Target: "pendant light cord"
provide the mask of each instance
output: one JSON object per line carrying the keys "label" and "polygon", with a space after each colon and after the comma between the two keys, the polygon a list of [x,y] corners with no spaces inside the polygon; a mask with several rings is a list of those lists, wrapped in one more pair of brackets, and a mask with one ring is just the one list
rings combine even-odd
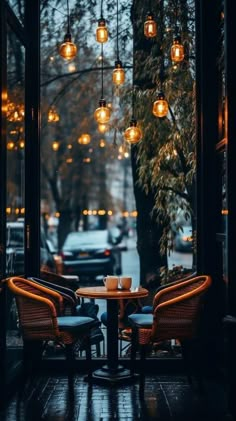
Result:
{"label": "pendant light cord", "polygon": [[[161,50],[161,58],[160,71],[159,75],[160,83],[160,91],[162,92],[163,87],[164,75],[164,57],[163,50]],[[160,5],[160,20],[162,23],[160,27],[160,42],[162,46],[163,44],[163,24],[164,20],[163,11],[163,0]]]}
{"label": "pendant light cord", "polygon": [[101,14],[101,19],[103,19],[103,0],[101,0],[101,9],[100,16]]}
{"label": "pendant light cord", "polygon": [[132,24],[133,32],[133,46],[132,50],[133,48],[132,54],[133,52],[133,61],[132,78],[132,120],[136,119],[135,118],[134,113],[134,18],[133,20],[133,26]]}
{"label": "pendant light cord", "polygon": [[103,99],[103,42],[101,45],[101,99]]}
{"label": "pendant light cord", "polygon": [[178,33],[178,28],[177,24],[178,20],[178,0],[175,0],[175,33],[176,37]]}
{"label": "pendant light cord", "polygon": [[70,15],[69,4],[69,0],[67,0],[67,33],[70,34]]}
{"label": "pendant light cord", "polygon": [[118,0],[117,1],[117,35],[116,39],[117,43],[117,61],[119,61],[119,47],[118,36],[119,36],[118,32],[119,22],[118,23],[119,9]]}

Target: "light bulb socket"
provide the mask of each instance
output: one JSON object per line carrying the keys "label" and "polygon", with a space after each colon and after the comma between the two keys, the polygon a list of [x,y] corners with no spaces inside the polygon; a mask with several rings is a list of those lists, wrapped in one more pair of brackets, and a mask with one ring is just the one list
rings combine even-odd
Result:
{"label": "light bulb socket", "polygon": [[116,60],[115,63],[115,68],[122,68],[122,62],[120,60]]}
{"label": "light bulb socket", "polygon": [[64,42],[71,42],[72,40],[71,33],[67,32],[65,35],[64,40]]}
{"label": "light bulb socket", "polygon": [[106,21],[102,16],[98,21],[98,25],[101,27],[105,27],[106,25]]}
{"label": "light bulb socket", "polygon": [[137,125],[137,121],[133,116],[130,121],[130,127],[136,127]]}
{"label": "light bulb socket", "polygon": [[148,13],[147,11],[147,15],[146,19],[149,20],[154,20],[154,16],[152,12],[150,10]]}
{"label": "light bulb socket", "polygon": [[157,96],[157,100],[165,100],[165,96],[163,92],[159,92]]}
{"label": "light bulb socket", "polygon": [[176,35],[173,40],[173,43],[176,44],[180,44],[181,43],[181,39],[180,35]]}
{"label": "light bulb socket", "polygon": [[106,107],[106,100],[102,98],[99,100],[99,106],[102,107]]}

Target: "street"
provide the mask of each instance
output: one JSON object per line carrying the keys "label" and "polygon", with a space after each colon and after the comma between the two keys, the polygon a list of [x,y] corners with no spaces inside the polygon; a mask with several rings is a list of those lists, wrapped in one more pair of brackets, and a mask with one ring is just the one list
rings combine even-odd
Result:
{"label": "street", "polygon": [[[140,281],[139,260],[138,254],[136,248],[136,238],[127,238],[127,251],[123,252],[122,257],[123,275],[127,275],[132,276],[133,280],[133,285],[134,287],[138,286]],[[192,267],[192,253],[184,253],[173,251],[168,258],[168,266],[170,270],[175,266],[182,266],[188,269]]]}

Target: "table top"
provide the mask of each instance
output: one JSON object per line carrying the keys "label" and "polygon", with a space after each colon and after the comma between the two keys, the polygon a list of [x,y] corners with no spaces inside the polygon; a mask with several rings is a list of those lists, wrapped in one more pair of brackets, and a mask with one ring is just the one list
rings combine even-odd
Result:
{"label": "table top", "polygon": [[127,290],[123,289],[111,290],[107,290],[105,286],[93,286],[91,287],[86,287],[80,288],[76,290],[76,294],[81,297],[99,299],[118,299],[116,300],[128,298],[126,299],[137,298],[142,298],[147,297],[149,293],[147,289],[140,287],[135,288]]}

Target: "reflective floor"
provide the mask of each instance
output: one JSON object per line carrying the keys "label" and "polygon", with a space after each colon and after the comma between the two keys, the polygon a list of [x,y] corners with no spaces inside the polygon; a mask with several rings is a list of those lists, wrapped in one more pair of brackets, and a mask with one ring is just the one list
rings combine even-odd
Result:
{"label": "reflective floor", "polygon": [[200,395],[189,385],[185,377],[167,376],[147,376],[144,400],[139,400],[138,383],[129,385],[108,387],[97,385],[89,385],[84,381],[83,376],[76,376],[72,391],[68,386],[68,380],[66,376],[51,376],[41,375],[31,380],[15,395],[6,408],[0,412],[0,421],[36,421],[40,420],[51,421],[102,421],[113,420],[132,421],[136,420],[149,421],[207,421],[211,420],[218,421],[229,421],[233,420],[228,414],[226,402],[226,394],[222,385],[209,382],[205,386],[205,393]]}

